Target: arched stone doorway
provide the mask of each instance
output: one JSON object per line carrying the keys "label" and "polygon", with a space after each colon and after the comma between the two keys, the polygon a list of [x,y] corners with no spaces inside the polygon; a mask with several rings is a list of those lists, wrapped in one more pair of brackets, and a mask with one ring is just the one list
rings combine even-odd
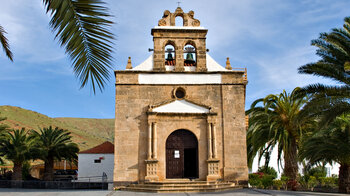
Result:
{"label": "arched stone doorway", "polygon": [[166,178],[198,178],[198,141],[195,135],[191,132],[187,130],[181,129],[182,130],[177,130],[171,133],[168,137],[166,141]]}

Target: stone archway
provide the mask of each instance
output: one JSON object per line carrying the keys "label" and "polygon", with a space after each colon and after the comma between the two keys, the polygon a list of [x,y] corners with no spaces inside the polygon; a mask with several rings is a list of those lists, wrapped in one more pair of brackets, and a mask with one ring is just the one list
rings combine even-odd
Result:
{"label": "stone archway", "polygon": [[166,178],[189,178],[191,179],[198,178],[198,141],[195,135],[191,132],[187,130],[181,129],[173,132],[169,135],[166,141]]}

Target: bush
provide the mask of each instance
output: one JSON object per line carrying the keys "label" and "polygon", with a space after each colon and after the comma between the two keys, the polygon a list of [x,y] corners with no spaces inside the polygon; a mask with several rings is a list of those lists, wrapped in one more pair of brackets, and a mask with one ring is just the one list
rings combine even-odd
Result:
{"label": "bush", "polygon": [[277,190],[281,190],[280,189],[283,185],[283,184],[282,180],[273,180],[273,184],[275,188],[276,187]]}
{"label": "bush", "polygon": [[321,186],[327,188],[333,188],[337,187],[338,178],[330,177],[321,177],[320,180]]}
{"label": "bush", "polygon": [[258,172],[262,172],[263,173],[269,175],[273,177],[273,179],[276,179],[277,177],[277,172],[273,167],[269,167],[263,166],[261,167],[259,167]]}
{"label": "bush", "polygon": [[287,183],[289,179],[287,176],[282,175],[281,178],[282,183],[282,187],[286,190],[287,190]]}
{"label": "bush", "polygon": [[275,177],[271,175],[263,175],[263,177],[261,179],[262,184],[264,189],[265,189],[269,188],[273,186],[273,180]]}
{"label": "bush", "polygon": [[309,189],[308,184],[309,176],[303,176],[299,175],[298,178],[298,183],[299,183],[301,188],[304,189]]}
{"label": "bush", "polygon": [[318,181],[315,176],[310,176],[308,181],[308,185],[311,189],[312,192],[314,188],[314,187],[318,185]]}
{"label": "bush", "polygon": [[327,171],[325,167],[323,166],[319,166],[312,168],[308,171],[307,172],[305,175],[317,177],[315,178],[318,179],[318,180],[323,177],[326,177],[327,173]]}
{"label": "bush", "polygon": [[261,187],[262,185],[262,183],[260,179],[260,175],[259,174],[253,173],[254,174],[249,174],[249,179],[248,181],[251,186],[256,187]]}
{"label": "bush", "polygon": [[252,173],[254,174],[249,174],[249,181],[248,181],[250,185],[256,188],[265,188],[263,189],[269,188],[273,186],[273,182],[274,176],[265,174],[263,173]]}

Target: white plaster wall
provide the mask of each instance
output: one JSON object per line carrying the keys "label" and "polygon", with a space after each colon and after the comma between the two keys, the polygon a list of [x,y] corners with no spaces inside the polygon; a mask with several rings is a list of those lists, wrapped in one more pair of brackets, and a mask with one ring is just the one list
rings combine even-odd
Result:
{"label": "white plaster wall", "polygon": [[[78,157],[78,180],[81,181],[88,181],[89,179],[84,177],[101,176],[103,176],[102,175],[104,171],[107,175],[108,181],[113,181],[114,160],[114,154],[79,154]],[[100,157],[104,157],[104,159],[100,161],[102,162],[100,163],[94,163],[94,159],[99,159]],[[95,180],[97,179],[101,180],[101,178],[91,178],[91,180]]]}
{"label": "white plaster wall", "polygon": [[221,74],[139,74],[138,78],[139,84],[220,84],[221,82]]}

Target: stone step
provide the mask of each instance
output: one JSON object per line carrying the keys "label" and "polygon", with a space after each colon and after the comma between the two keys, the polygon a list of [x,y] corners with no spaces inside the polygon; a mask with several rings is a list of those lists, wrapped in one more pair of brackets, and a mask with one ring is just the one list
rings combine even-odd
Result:
{"label": "stone step", "polygon": [[126,187],[122,187],[120,190],[130,191],[143,192],[215,192],[243,188],[242,186],[238,186],[234,183],[228,182],[207,182],[203,181],[203,182],[180,183],[176,183],[172,182],[173,183],[165,182],[150,182],[142,184],[133,184]]}
{"label": "stone step", "polygon": [[239,189],[244,188],[241,186],[222,186],[224,187],[216,188],[211,188],[207,187],[201,188],[188,187],[184,188],[175,188],[159,189],[155,188],[137,187],[129,187],[121,188],[121,190],[128,191],[141,192],[145,192],[164,193],[170,193],[189,192],[218,192],[230,190]]}
{"label": "stone step", "polygon": [[146,183],[148,184],[137,184],[129,185],[129,187],[137,187],[154,188],[158,188],[162,189],[171,188],[186,188],[190,187],[195,188],[218,188],[228,186],[235,186],[235,184],[233,183],[229,183],[211,184],[150,184]]}
{"label": "stone step", "polygon": [[195,180],[191,181],[190,180],[184,181],[186,180],[182,181],[176,181],[166,180],[168,181],[156,182],[144,182],[144,184],[217,184],[222,183],[224,182],[219,182],[215,181],[211,182],[205,181],[199,181]]}

